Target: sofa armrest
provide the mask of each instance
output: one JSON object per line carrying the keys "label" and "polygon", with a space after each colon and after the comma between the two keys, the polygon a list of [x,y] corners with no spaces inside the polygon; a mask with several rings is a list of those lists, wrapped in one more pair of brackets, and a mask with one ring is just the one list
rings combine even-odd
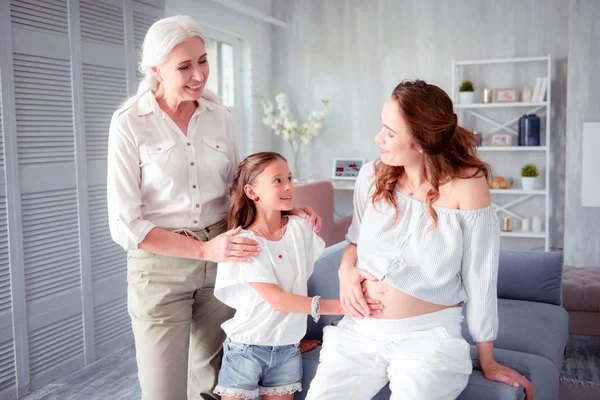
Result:
{"label": "sofa armrest", "polygon": [[466,388],[459,396],[456,400],[477,400],[481,399],[490,400],[525,400],[525,390],[521,387],[517,388],[504,384],[490,381],[485,378],[480,370],[473,370],[473,371],[469,378],[469,382]]}
{"label": "sofa armrest", "polygon": [[500,250],[498,289],[498,297],[502,298],[541,302],[560,306],[562,302],[562,281],[563,259],[562,253],[556,252],[531,252]]}
{"label": "sofa armrest", "polygon": [[[494,359],[500,364],[513,369],[527,378],[534,385],[535,399],[554,400],[559,400],[560,369],[551,361],[543,357],[522,352],[500,349],[494,349]],[[474,370],[469,380],[469,384],[457,400],[486,399],[525,399],[525,393],[522,387],[517,388],[507,385],[489,381],[483,377],[478,359],[478,353],[476,347],[472,345],[470,351]],[[494,388],[494,397],[489,391]]]}
{"label": "sofa armrest", "polygon": [[[308,296],[313,296],[318,295],[325,299],[339,299],[339,281],[338,272],[343,252],[348,244],[347,240],[327,248],[316,262],[314,267],[314,271],[308,282]],[[308,317],[308,321],[306,339],[322,340],[322,328],[329,325],[335,320],[339,320],[342,316],[330,315],[325,315],[320,318],[319,323],[315,323],[311,317]]]}
{"label": "sofa armrest", "polygon": [[344,216],[334,221],[335,230],[336,232],[340,232],[341,235],[342,233],[342,239],[340,240],[344,240],[344,238],[351,224],[352,220],[352,216]]}

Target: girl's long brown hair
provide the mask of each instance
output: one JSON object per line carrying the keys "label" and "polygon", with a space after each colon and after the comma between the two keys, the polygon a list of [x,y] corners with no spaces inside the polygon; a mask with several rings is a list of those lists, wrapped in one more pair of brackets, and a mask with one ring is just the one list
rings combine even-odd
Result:
{"label": "girl's long brown hair", "polygon": [[[402,117],[408,125],[416,147],[423,149],[424,174],[431,187],[426,196],[428,212],[433,221],[432,229],[437,228],[438,217],[433,205],[440,197],[439,187],[456,178],[464,179],[483,176],[489,177],[489,166],[477,157],[477,141],[474,134],[458,125],[452,101],[446,93],[439,87],[420,80],[404,81],[397,85],[390,97],[398,103]],[[379,158],[375,163],[375,189],[372,199],[373,205],[380,200],[384,200],[396,209],[396,220],[400,213],[395,196],[398,180],[404,172],[404,167],[385,165]],[[472,174],[468,175],[467,170],[473,170]]]}
{"label": "girl's long brown hair", "polygon": [[273,162],[279,160],[287,161],[283,156],[275,152],[258,152],[247,157],[239,164],[235,173],[233,183],[230,189],[230,196],[227,209],[227,221],[228,229],[232,229],[240,226],[245,229],[253,223],[256,215],[256,207],[253,201],[244,193],[244,187],[248,184],[252,184],[253,180],[259,175]]}

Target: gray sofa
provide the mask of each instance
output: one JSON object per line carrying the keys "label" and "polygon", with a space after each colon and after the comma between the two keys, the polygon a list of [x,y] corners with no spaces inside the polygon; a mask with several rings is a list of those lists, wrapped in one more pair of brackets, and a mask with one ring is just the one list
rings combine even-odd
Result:
{"label": "gray sofa", "polygon": [[[568,314],[561,305],[562,253],[501,251],[498,284],[499,308],[499,333],[495,345],[495,360],[515,369],[533,382],[536,400],[559,400],[559,374],[568,337]],[[468,385],[458,399],[512,400],[524,399],[524,389],[489,381],[482,375],[477,359],[477,353],[465,322],[463,326],[463,335],[470,342],[474,369]],[[308,284],[309,297],[318,294],[326,298],[339,298],[338,270],[342,253],[348,242],[343,242],[326,249],[315,265],[315,270]],[[304,390],[295,395],[296,400],[304,399],[317,368],[320,347],[303,355],[304,374],[303,381]],[[324,315],[316,325],[310,317],[306,339],[322,339],[322,328],[341,317]],[[390,399],[389,387],[385,386],[373,399]]]}

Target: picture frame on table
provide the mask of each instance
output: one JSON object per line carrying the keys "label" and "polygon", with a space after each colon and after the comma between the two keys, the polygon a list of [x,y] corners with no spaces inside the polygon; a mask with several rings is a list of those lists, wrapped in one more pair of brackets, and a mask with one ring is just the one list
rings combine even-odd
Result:
{"label": "picture frame on table", "polygon": [[519,88],[500,88],[495,90],[495,102],[501,103],[519,102]]}
{"label": "picture frame on table", "polygon": [[358,176],[360,169],[365,163],[365,158],[334,158],[333,162],[332,175],[332,180],[355,180]]}
{"label": "picture frame on table", "polygon": [[512,132],[493,132],[495,133],[490,133],[488,137],[488,146],[512,146],[512,136],[513,136]]}

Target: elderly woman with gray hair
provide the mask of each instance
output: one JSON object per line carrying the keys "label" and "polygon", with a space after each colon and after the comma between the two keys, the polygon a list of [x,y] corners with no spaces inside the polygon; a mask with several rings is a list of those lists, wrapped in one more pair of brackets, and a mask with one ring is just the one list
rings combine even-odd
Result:
{"label": "elderly woman with gray hair", "polygon": [[[213,294],[218,261],[248,261],[260,252],[257,242],[237,235],[241,228],[226,231],[225,215],[228,193],[239,159],[231,115],[218,101],[218,97],[204,88],[209,75],[209,68],[202,29],[191,17],[176,16],[158,20],[148,31],[143,44],[140,68],[145,76],[136,95],[129,99],[113,115],[109,135],[107,191],[110,229],[113,240],[128,251],[128,307],[135,339],[138,372],[143,398],[147,400],[211,399],[221,362],[222,346],[225,336],[219,325],[232,317],[234,311],[217,300]],[[293,211],[299,215],[309,214],[315,231],[320,230],[320,219],[309,207]]]}

